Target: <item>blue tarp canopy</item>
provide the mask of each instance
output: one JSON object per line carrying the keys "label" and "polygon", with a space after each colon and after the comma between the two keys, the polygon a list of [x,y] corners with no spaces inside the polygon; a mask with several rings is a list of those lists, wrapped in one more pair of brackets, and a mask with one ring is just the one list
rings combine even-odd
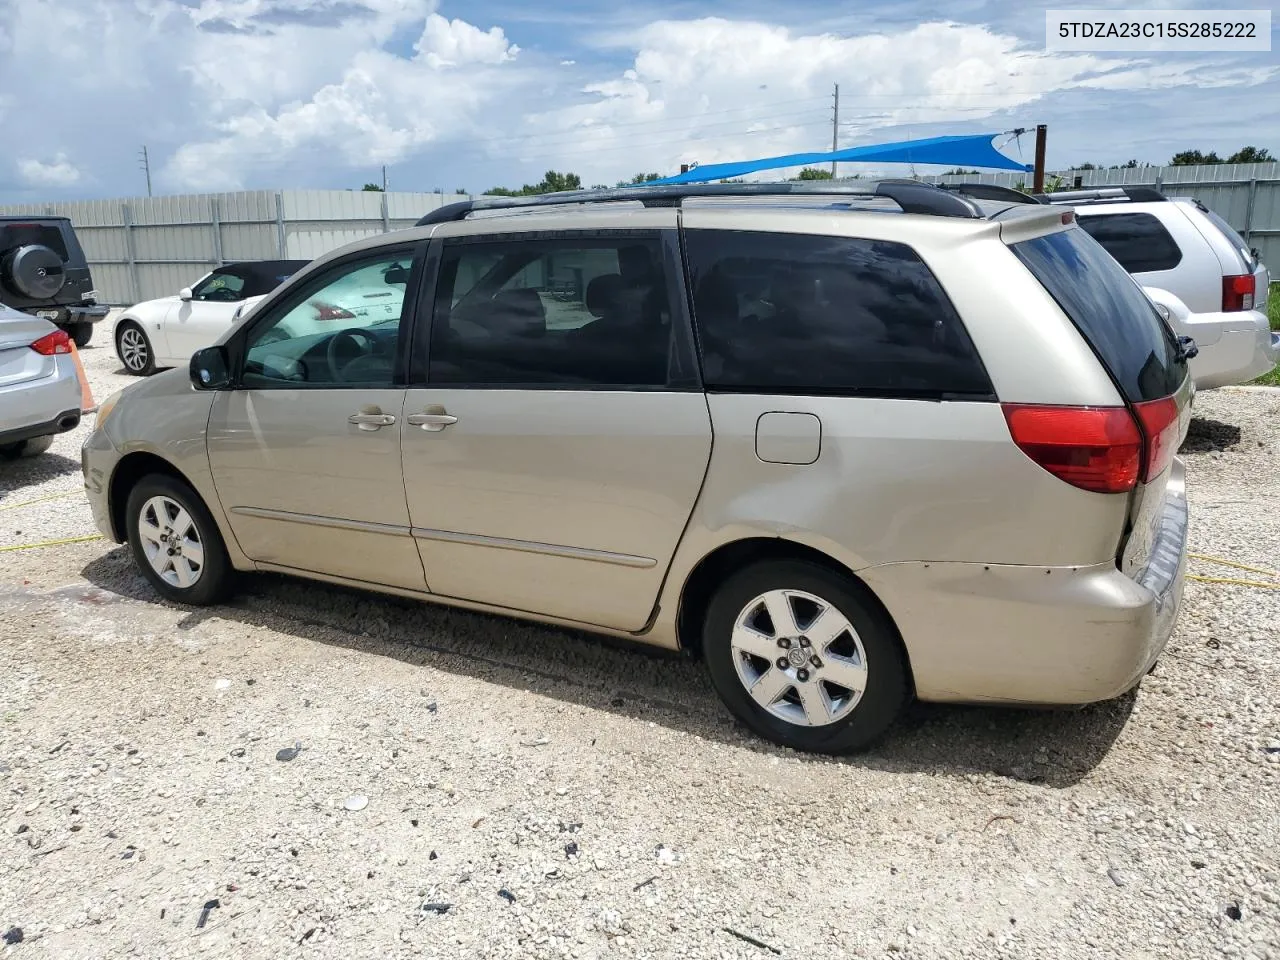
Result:
{"label": "blue tarp canopy", "polygon": [[685,173],[650,182],[655,185],[704,182],[738,177],[759,171],[840,162],[929,164],[1009,170],[1024,172],[1033,170],[1033,166],[1015,161],[996,150],[992,142],[998,133],[940,137],[856,147],[830,152],[801,153],[748,161],[712,164],[695,167]]}

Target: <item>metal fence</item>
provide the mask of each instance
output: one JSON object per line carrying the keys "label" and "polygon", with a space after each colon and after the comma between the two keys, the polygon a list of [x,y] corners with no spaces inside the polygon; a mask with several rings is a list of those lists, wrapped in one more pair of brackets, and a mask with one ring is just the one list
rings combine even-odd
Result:
{"label": "metal fence", "polygon": [[216,265],[237,260],[311,259],[351,241],[375,234],[412,226],[424,213],[466,196],[436,193],[318,191],[265,191],[0,206],[0,214],[69,216],[91,267],[100,302],[121,306],[175,293],[192,284]]}
{"label": "metal fence", "polygon": [[[120,306],[174,293],[191,284],[215,265],[235,260],[310,259],[364,236],[409,227],[427,211],[467,197],[456,194],[311,190],[281,190],[0,206],[0,214],[56,214],[70,217],[86,253],[102,302]],[[1050,183],[1059,178],[1063,188],[1115,185],[1148,185],[1163,189],[1170,196],[1193,196],[1224,217],[1260,252],[1275,274],[1280,275],[1280,163],[1129,168],[1108,170],[1066,170],[1049,174]],[[1030,174],[991,174],[921,178],[930,181],[974,181],[1011,186],[1030,180]]]}
{"label": "metal fence", "polygon": [[[1199,200],[1227,220],[1251,246],[1258,249],[1274,276],[1280,281],[1280,161],[1254,164],[1225,164],[1186,166],[1145,166],[1132,168],[1058,171],[1046,175],[1046,189],[1054,188],[1060,180],[1060,189],[1112,186],[1153,186],[1171,197],[1191,197]],[[931,182],[979,182],[1004,186],[1030,185],[1031,174],[997,173],[993,174],[924,177]]]}

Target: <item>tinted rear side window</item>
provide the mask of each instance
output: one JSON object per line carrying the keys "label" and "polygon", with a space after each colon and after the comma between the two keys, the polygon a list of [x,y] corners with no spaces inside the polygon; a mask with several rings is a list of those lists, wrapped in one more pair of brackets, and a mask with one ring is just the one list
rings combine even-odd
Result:
{"label": "tinted rear side window", "polygon": [[1200,206],[1201,211],[1206,217],[1223,235],[1237,252],[1246,268],[1252,268],[1254,264],[1254,259],[1251,249],[1243,238],[1221,215],[1206,207]]}
{"label": "tinted rear side window", "polygon": [[946,395],[990,399],[994,392],[968,333],[931,270],[910,247],[900,243],[822,236],[691,229],[686,232],[685,243],[705,385],[714,390],[934,398]]}
{"label": "tinted rear side window", "polygon": [[1080,217],[1078,221],[1081,227],[1092,236],[1130,273],[1153,272],[1173,269],[1181,262],[1182,254],[1175,240],[1158,218],[1149,213],[1135,212]]}
{"label": "tinted rear side window", "polygon": [[64,240],[62,230],[55,224],[34,222],[30,223],[10,223],[0,224],[0,252],[27,245],[39,245],[47,247],[55,252],[65,261],[69,259],[67,246]]}
{"label": "tinted rear side window", "polygon": [[1174,335],[1136,283],[1103,248],[1082,230],[1069,229],[1012,245],[1012,249],[1063,309],[1109,370],[1127,401],[1139,402],[1171,395],[1179,388],[1187,371]]}

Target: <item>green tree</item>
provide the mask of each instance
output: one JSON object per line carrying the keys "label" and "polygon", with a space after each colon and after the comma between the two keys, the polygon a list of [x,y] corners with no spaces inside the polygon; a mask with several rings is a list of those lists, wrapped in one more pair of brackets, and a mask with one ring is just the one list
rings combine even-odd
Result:
{"label": "green tree", "polygon": [[980,171],[976,169],[968,169],[961,167],[960,167],[944,172],[943,176],[960,175],[980,175]]}
{"label": "green tree", "polygon": [[1170,165],[1191,165],[1218,164],[1223,162],[1216,152],[1211,151],[1206,154],[1198,150],[1187,150],[1175,154],[1170,161]]}
{"label": "green tree", "polygon": [[1276,160],[1267,149],[1250,146],[1246,146],[1230,156],[1226,162],[1234,164],[1239,163],[1260,163]]}
{"label": "green tree", "polygon": [[800,171],[799,175],[790,179],[793,181],[814,181],[829,180],[833,179],[832,173],[828,170],[820,168],[806,167]]}
{"label": "green tree", "polygon": [[616,186],[620,188],[634,185],[638,185],[662,179],[662,175],[657,173],[640,173],[635,175],[629,180],[621,180],[617,182]]}
{"label": "green tree", "polygon": [[362,188],[362,192],[382,192],[382,187],[375,183],[366,183]]}
{"label": "green tree", "polygon": [[526,184],[518,189],[495,187],[485,191],[485,195],[502,196],[525,196],[567,191],[582,189],[581,178],[575,173],[561,173],[554,170],[548,170],[540,183],[532,185]]}
{"label": "green tree", "polygon": [[1082,164],[1077,165],[1073,169],[1081,171],[1089,171],[1098,169],[1097,165],[1087,162]]}

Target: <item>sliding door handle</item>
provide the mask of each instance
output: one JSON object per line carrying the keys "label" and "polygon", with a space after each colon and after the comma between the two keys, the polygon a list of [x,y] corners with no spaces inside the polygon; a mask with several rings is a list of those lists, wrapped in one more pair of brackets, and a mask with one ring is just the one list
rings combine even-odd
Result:
{"label": "sliding door handle", "polygon": [[411,425],[418,426],[427,431],[439,431],[457,422],[458,418],[443,412],[443,407],[438,412],[434,411],[408,415],[407,422]]}

